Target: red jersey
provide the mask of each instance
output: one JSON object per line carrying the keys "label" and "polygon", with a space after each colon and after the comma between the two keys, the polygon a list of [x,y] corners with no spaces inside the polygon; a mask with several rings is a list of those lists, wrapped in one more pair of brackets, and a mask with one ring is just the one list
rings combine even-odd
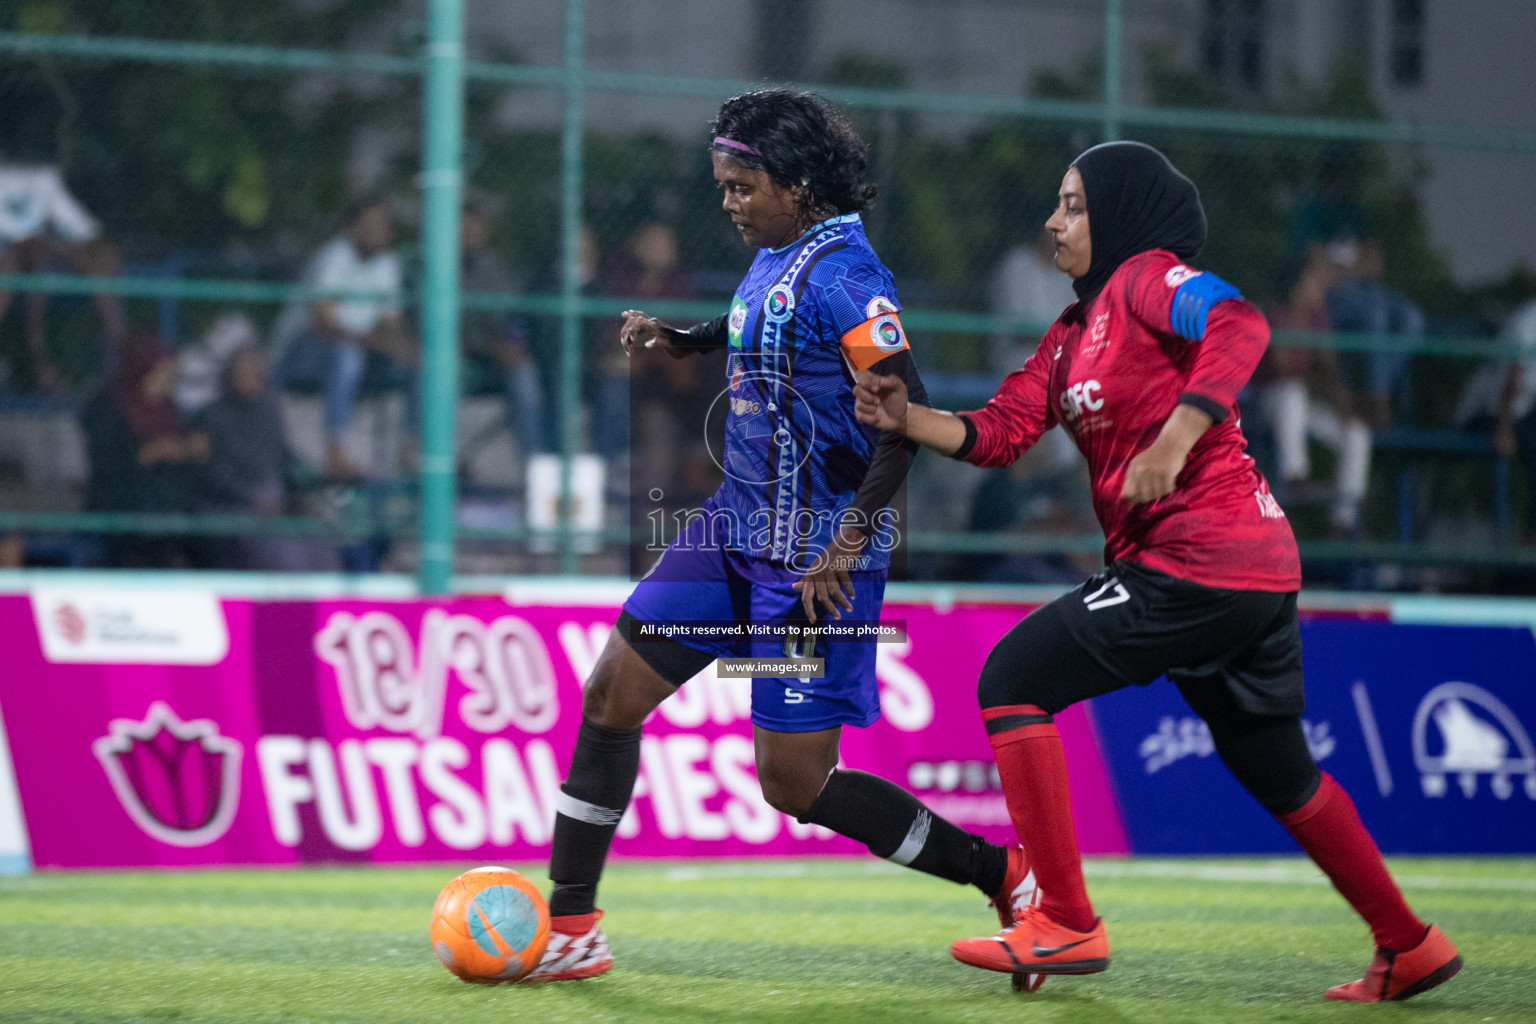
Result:
{"label": "red jersey", "polygon": [[[1264,316],[1222,279],[1187,266],[1167,250],[1151,250],[1125,260],[1094,299],[1073,304],[1051,328],[1024,367],[1008,376],[984,409],[963,414],[975,427],[975,440],[963,459],[980,466],[1005,466],[1017,460],[1050,426],[1063,425],[1088,460],[1095,511],[1106,536],[1106,565],[1123,558],[1186,580],[1216,588],[1287,592],[1300,588],[1299,558],[1290,525],[1248,454],[1235,399],[1253,372],[1270,340]],[[1181,399],[1211,414],[1215,423],[1195,442],[1172,493],[1154,502],[1134,506],[1120,498],[1129,460],[1150,446]]]}

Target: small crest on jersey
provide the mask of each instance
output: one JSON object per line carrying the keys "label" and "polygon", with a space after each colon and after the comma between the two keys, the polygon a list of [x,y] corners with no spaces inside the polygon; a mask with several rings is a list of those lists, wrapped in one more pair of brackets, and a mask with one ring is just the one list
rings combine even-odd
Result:
{"label": "small crest on jersey", "polygon": [[894,303],[882,294],[870,299],[866,306],[866,318],[874,318],[883,314],[896,314],[898,310]]}
{"label": "small crest on jersey", "polygon": [[747,306],[737,297],[732,303],[729,313],[728,320],[729,344],[733,347],[740,347],[742,334],[747,316]]}
{"label": "small crest on jersey", "polygon": [[773,323],[783,323],[787,321],[793,316],[795,304],[795,298],[793,290],[787,285],[780,284],[770,290],[764,301],[764,315],[767,320]]}
{"label": "small crest on jersey", "polygon": [[1106,311],[1096,317],[1091,328],[1088,341],[1082,350],[1083,355],[1088,356],[1094,355],[1106,349],[1109,344],[1109,334],[1108,330],[1110,314]]}
{"label": "small crest on jersey", "polygon": [[875,320],[870,326],[870,335],[872,343],[879,349],[886,352],[895,352],[903,348],[905,344],[904,336],[898,320],[894,315],[884,315]]}
{"label": "small crest on jersey", "polygon": [[737,391],[743,380],[745,375],[744,367],[740,362],[736,362],[733,371],[730,376],[729,388],[733,392]]}
{"label": "small crest on jersey", "polygon": [[1176,289],[1191,278],[1201,275],[1203,272],[1181,264],[1170,269],[1165,275],[1165,284],[1171,289]]}

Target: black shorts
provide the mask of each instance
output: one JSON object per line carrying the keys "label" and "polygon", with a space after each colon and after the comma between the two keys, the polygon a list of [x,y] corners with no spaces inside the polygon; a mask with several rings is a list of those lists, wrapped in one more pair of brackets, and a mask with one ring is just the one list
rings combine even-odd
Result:
{"label": "black shorts", "polygon": [[1026,617],[997,645],[993,657],[1007,660],[996,668],[1024,677],[1030,702],[1054,714],[1072,703],[1131,685],[1148,685],[1164,674],[1175,683],[1196,711],[1222,705],[1265,716],[1295,716],[1306,710],[1296,594],[1206,587],[1123,560]]}

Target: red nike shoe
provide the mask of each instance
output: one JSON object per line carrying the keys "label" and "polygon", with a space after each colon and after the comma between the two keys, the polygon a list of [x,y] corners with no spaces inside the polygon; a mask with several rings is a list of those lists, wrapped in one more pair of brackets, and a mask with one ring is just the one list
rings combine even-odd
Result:
{"label": "red nike shoe", "polygon": [[1418,945],[1406,950],[1387,950],[1379,948],[1363,979],[1330,988],[1325,994],[1325,1000],[1368,1002],[1405,1000],[1439,985],[1453,977],[1462,967],[1463,961],[1453,943],[1436,927],[1431,925]]}
{"label": "red nike shoe", "polygon": [[[1011,928],[1028,907],[1038,905],[1041,897],[1035,878],[1022,847],[1016,845],[1007,849],[1008,865],[1003,885],[990,904],[996,910],[1001,928]],[[1045,974],[1014,972],[1012,980],[1013,991],[1031,993],[1038,991],[1045,979]]]}
{"label": "red nike shoe", "polygon": [[1028,906],[1012,927],[1003,929],[997,936],[959,940],[951,945],[951,954],[955,959],[979,968],[1014,974],[1088,974],[1105,970],[1109,963],[1109,947],[1102,919],[1097,919],[1092,929],[1084,932],[1075,931],[1053,922],[1038,906]]}
{"label": "red nike shoe", "polygon": [[613,961],[606,937],[598,923],[604,914],[600,909],[590,914],[552,917],[549,942],[538,966],[519,982],[527,984],[584,979],[603,974],[612,969]]}
{"label": "red nike shoe", "polygon": [[988,904],[996,909],[1001,928],[1011,927],[1028,906],[1039,905],[1040,895],[1035,879],[1022,846],[1014,846],[1007,849],[1008,865],[1004,882],[1000,890]]}

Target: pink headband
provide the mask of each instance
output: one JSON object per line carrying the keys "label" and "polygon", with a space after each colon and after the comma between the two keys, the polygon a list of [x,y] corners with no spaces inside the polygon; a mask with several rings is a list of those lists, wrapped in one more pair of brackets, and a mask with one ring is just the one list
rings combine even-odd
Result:
{"label": "pink headband", "polygon": [[757,148],[723,137],[716,136],[713,140],[714,145],[726,147],[741,151],[756,157],[761,158],[762,154]]}

